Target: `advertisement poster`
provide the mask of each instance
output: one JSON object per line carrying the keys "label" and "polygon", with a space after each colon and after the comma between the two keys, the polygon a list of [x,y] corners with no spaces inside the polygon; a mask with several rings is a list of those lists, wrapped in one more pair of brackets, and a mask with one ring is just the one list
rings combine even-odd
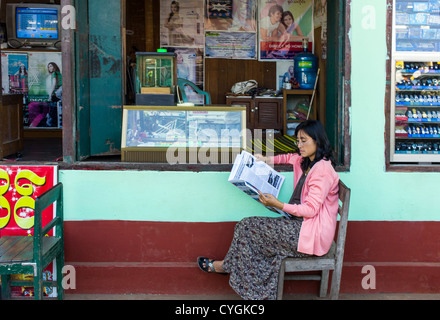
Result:
{"label": "advertisement poster", "polygon": [[207,12],[208,17],[212,17],[227,18],[232,17],[232,0],[208,0],[207,3]]}
{"label": "advertisement poster", "polygon": [[293,61],[280,61],[276,63],[277,67],[277,80],[278,78],[277,86],[276,90],[280,90],[283,88],[283,84],[287,77],[287,81],[290,82],[291,79],[294,78],[294,65]]}
{"label": "advertisement poster", "polygon": [[[174,48],[166,47],[167,51],[176,53],[177,77],[183,79],[188,80],[192,82],[198,87],[202,90],[204,90],[204,55],[203,48],[186,48],[180,47]],[[197,104],[204,104],[204,95],[198,94],[195,90],[188,86],[185,86],[185,93],[188,101]]]}
{"label": "advertisement poster", "polygon": [[256,59],[256,33],[212,32],[206,32],[205,46],[205,53],[206,57],[215,58],[247,59]]}
{"label": "advertisement poster", "polygon": [[[58,179],[57,172],[57,166],[0,166],[0,236],[20,236],[33,235],[35,199],[40,195],[55,185]],[[11,295],[16,296],[33,296],[33,287],[11,287]],[[43,227],[54,218],[56,207],[53,204],[43,211],[42,220]],[[55,269],[51,263],[44,271],[45,280],[56,280]],[[12,275],[13,280],[32,280],[32,275]],[[56,296],[56,288],[44,288],[44,294],[51,297]],[[49,234],[53,235],[53,229]]]}
{"label": "advertisement poster", "polygon": [[28,89],[28,58],[27,54],[11,53],[2,53],[2,75],[3,79],[2,84],[3,85],[2,90],[3,93],[20,94],[27,95]]}
{"label": "advertisement poster", "polygon": [[239,31],[250,32],[257,32],[256,22],[257,10],[257,0],[206,0],[205,30],[214,31],[228,31],[235,32]]}
{"label": "advertisement poster", "polygon": [[62,128],[62,85],[61,52],[30,52],[28,55],[29,66],[28,91],[28,101],[29,127],[35,128],[39,127],[48,128]]}
{"label": "advertisement poster", "polygon": [[203,0],[182,0],[178,1],[174,0],[166,0],[160,2],[160,41],[161,46],[182,47],[203,47],[204,28],[203,25]]}
{"label": "advertisement poster", "polygon": [[202,89],[204,81],[204,72],[203,57],[204,55],[203,48],[187,48],[179,47],[175,48],[167,47],[166,46],[167,52],[172,52],[176,53],[177,73],[177,77],[185,79],[190,81],[194,83]]}
{"label": "advertisement poster", "polygon": [[259,60],[282,60],[293,59],[296,53],[303,51],[303,47],[302,38],[308,38],[308,51],[312,51],[313,45],[313,5],[312,0],[259,0],[259,45],[260,49],[259,56]]}

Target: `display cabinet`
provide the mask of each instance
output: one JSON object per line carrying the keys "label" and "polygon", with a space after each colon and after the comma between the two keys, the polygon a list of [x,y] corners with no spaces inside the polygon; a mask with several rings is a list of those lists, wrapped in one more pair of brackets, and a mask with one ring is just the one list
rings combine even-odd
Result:
{"label": "display cabinet", "polygon": [[391,72],[390,154],[390,163],[422,164],[440,163],[440,58],[438,54],[440,47],[440,1],[403,1],[395,0],[393,10],[394,15]]}
{"label": "display cabinet", "polygon": [[174,53],[158,52],[136,52],[136,69],[135,78],[136,100],[136,105],[142,105],[146,104],[151,105],[174,105],[176,100],[175,97],[175,93],[177,82],[177,75],[176,56]]}
{"label": "display cabinet", "polygon": [[394,116],[393,118],[394,130],[392,130],[394,136],[392,148],[392,160],[398,162],[440,162],[440,152],[439,148],[440,140],[440,61],[419,61],[395,61],[395,73],[394,80],[395,88],[393,96],[394,108]]}
{"label": "display cabinet", "polygon": [[256,129],[262,129],[263,133],[267,129],[274,130],[275,133],[281,133],[283,126],[282,97],[270,97],[258,96],[254,97],[250,96],[226,96],[226,103],[229,105],[241,105],[246,107],[247,128],[251,130]]}
{"label": "display cabinet", "polygon": [[241,150],[246,149],[246,107],[228,107],[220,106],[198,107],[166,106],[124,106],[121,149],[122,155],[122,161],[132,162],[187,163],[230,163]]}

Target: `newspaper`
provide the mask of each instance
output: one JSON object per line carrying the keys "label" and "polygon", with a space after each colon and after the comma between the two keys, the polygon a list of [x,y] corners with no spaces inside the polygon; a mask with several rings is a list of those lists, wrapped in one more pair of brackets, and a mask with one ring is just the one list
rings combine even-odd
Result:
{"label": "newspaper", "polygon": [[[275,170],[264,162],[258,160],[251,154],[243,150],[235,159],[228,181],[257,201],[261,203],[259,200],[259,191],[264,194],[271,194],[277,198],[281,189],[283,183],[285,179],[285,177],[281,175]],[[273,211],[289,218],[292,218],[288,213],[273,207],[266,206],[269,210]]]}

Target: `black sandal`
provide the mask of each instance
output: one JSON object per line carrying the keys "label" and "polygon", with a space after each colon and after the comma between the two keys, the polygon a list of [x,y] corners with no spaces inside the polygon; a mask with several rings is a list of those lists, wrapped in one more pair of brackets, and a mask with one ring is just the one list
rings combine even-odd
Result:
{"label": "black sandal", "polygon": [[197,259],[197,263],[200,269],[205,272],[210,273],[214,273],[223,275],[227,275],[227,273],[217,272],[215,269],[213,264],[215,260],[210,259],[205,257],[198,257]]}

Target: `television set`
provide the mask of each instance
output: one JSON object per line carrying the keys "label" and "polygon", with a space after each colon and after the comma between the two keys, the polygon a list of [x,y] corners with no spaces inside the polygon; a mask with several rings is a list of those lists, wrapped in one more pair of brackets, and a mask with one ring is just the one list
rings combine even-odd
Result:
{"label": "television set", "polygon": [[8,3],[6,6],[6,24],[8,39],[8,45],[15,49],[23,47],[42,47],[60,49],[61,47],[60,9],[60,5],[54,4],[17,3]]}

